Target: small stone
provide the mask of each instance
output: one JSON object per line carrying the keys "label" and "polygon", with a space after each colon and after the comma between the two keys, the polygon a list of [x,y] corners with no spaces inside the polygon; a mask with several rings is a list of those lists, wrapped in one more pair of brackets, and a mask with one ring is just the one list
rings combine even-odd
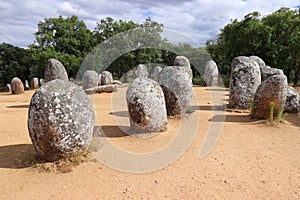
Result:
{"label": "small stone", "polygon": [[300,96],[296,90],[293,87],[289,86],[287,92],[286,100],[284,108],[284,111],[290,113],[296,113],[300,112]]}
{"label": "small stone", "polygon": [[208,61],[205,68],[204,79],[205,82],[207,86],[217,86],[218,84],[218,68],[216,63],[212,60],[211,60],[209,61]]}
{"label": "small stone", "polygon": [[49,59],[47,65],[45,69],[44,78],[44,82],[48,82],[52,80],[59,79],[65,80],[68,81],[68,75],[65,68],[60,61],[59,61],[55,59]]}
{"label": "small stone", "polygon": [[96,87],[97,85],[98,87],[99,77],[99,76],[97,72],[95,71],[89,70],[85,72],[82,78],[82,83],[83,89],[87,89]]}
{"label": "small stone", "polygon": [[113,84],[113,78],[112,74],[108,71],[103,71],[101,75],[101,85],[108,85]]}
{"label": "small stone", "polygon": [[38,78],[35,77],[31,79],[31,88],[34,89],[38,89],[39,87],[39,82]]}
{"label": "small stone", "polygon": [[146,66],[142,64],[139,64],[136,69],[135,73],[135,77],[137,78],[141,77],[145,77],[147,78],[149,76],[148,71]]}
{"label": "small stone", "polygon": [[30,89],[29,85],[28,80],[25,80],[25,85],[24,89],[27,90],[29,90]]}
{"label": "small stone", "polygon": [[190,79],[194,78],[193,77],[193,75],[189,59],[187,57],[183,56],[176,56],[174,60],[174,66],[177,66],[184,67],[185,71],[189,74]]}
{"label": "small stone", "polygon": [[154,69],[151,77],[153,80],[158,82],[159,77],[159,73],[163,70],[162,69],[160,66],[156,66]]}
{"label": "small stone", "polygon": [[24,93],[24,86],[22,82],[19,78],[16,77],[12,79],[11,84],[11,88],[12,94],[19,94]]}

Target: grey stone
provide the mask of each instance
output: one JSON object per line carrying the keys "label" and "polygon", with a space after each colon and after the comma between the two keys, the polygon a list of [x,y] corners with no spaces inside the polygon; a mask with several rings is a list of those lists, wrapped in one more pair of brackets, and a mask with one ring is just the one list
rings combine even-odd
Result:
{"label": "grey stone", "polygon": [[97,86],[98,86],[99,78],[99,76],[97,72],[95,71],[89,70],[85,72],[82,78],[82,83],[83,89],[93,88]]}
{"label": "grey stone", "polygon": [[265,67],[266,65],[264,61],[264,60],[257,56],[253,56],[255,55],[251,56],[250,57],[250,58],[257,62],[260,68],[261,69]]}
{"label": "grey stone", "polygon": [[101,85],[108,85],[113,84],[113,78],[112,74],[108,71],[103,71],[101,75]]}
{"label": "grey stone", "polygon": [[101,80],[102,74],[99,74],[98,77],[98,86],[102,85],[101,84]]}
{"label": "grey stone", "polygon": [[167,130],[168,126],[167,115],[164,95],[160,85],[156,82],[148,78],[144,77],[139,77],[134,80],[128,88],[126,93],[126,97],[130,119],[132,133],[159,132]]}
{"label": "grey stone", "polygon": [[207,86],[217,86],[218,84],[218,68],[216,63],[212,60],[208,61],[205,67],[204,80]]}
{"label": "grey stone", "polygon": [[31,85],[32,89],[38,89],[39,87],[39,82],[38,78],[35,77],[31,79]]}
{"label": "grey stone", "polygon": [[46,82],[57,79],[68,80],[69,80],[68,77],[65,67],[61,64],[61,62],[55,59],[49,59],[47,65],[45,69],[44,77],[44,81]]}
{"label": "grey stone", "polygon": [[240,56],[233,59],[231,66],[230,90],[229,103],[229,108],[240,109],[249,109],[254,97],[257,88],[261,82],[261,76],[259,66],[257,62],[250,58],[245,56]]}
{"label": "grey stone", "polygon": [[40,81],[40,86],[44,85],[45,82],[44,79],[40,79],[39,83]]}
{"label": "grey stone", "polygon": [[300,96],[296,90],[293,87],[289,86],[287,90],[286,103],[285,101],[284,111],[290,113],[296,113],[300,112]]}
{"label": "grey stone", "polygon": [[7,84],[7,86],[6,84],[8,92],[12,93],[10,92],[12,92],[11,88],[11,84]]}
{"label": "grey stone", "polygon": [[73,83],[65,80],[56,79],[46,83],[37,90],[32,97],[29,108],[28,115],[28,128],[30,136],[36,152],[38,156],[48,161],[54,161],[60,158],[77,155],[85,151],[91,142],[94,124],[94,113],[92,105],[88,97],[83,90]]}
{"label": "grey stone", "polygon": [[152,76],[151,77],[153,80],[158,82],[159,77],[159,73],[163,70],[162,69],[160,66],[156,66],[153,70]]}
{"label": "grey stone", "polygon": [[257,89],[254,99],[253,103],[253,107],[252,116],[255,118],[259,118],[266,119],[269,117],[270,113],[270,103],[273,102],[275,103],[274,112],[274,117],[277,117],[280,111],[284,108],[286,100],[287,92],[287,88],[288,88],[286,76],[282,75],[275,75],[262,82]]}
{"label": "grey stone", "polygon": [[25,80],[25,84],[24,88],[25,90],[29,90],[30,89],[29,85],[28,80]]}
{"label": "grey stone", "polygon": [[183,56],[176,56],[174,60],[174,66],[179,66],[184,67],[184,68],[188,73],[191,79],[193,78],[193,75],[189,59],[187,57]]}
{"label": "grey stone", "polygon": [[167,109],[167,113],[169,116],[173,116],[182,114],[186,112],[189,106],[189,104],[192,98],[192,80],[191,80],[189,75],[185,68],[186,67],[172,66],[168,66],[163,69],[159,75],[159,83],[161,86],[163,90],[166,102]]}
{"label": "grey stone", "polygon": [[270,66],[266,66],[262,68],[261,69],[261,81],[265,81],[266,80],[270,77],[276,75],[284,75],[283,71],[280,69],[274,68],[268,67]]}
{"label": "grey stone", "polygon": [[135,74],[135,78],[141,77],[145,77],[147,78],[149,76],[148,71],[146,66],[142,64],[139,64],[136,69]]}
{"label": "grey stone", "polygon": [[11,82],[11,90],[12,94],[19,94],[24,93],[24,86],[22,82],[19,78],[15,77],[14,77]]}

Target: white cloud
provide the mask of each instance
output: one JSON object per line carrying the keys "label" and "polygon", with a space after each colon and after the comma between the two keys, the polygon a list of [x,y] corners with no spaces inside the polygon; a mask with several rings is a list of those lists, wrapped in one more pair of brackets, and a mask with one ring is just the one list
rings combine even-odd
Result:
{"label": "white cloud", "polygon": [[45,18],[64,16],[76,15],[82,20],[84,20],[88,27],[92,30],[98,21],[109,16],[115,19],[133,20],[140,23],[144,21],[146,17],[150,16],[153,20],[164,24],[166,28],[175,30],[180,33],[196,41],[199,45],[203,45],[207,39],[216,37],[220,29],[230,22],[230,19],[240,19],[251,11],[259,11],[262,15],[266,15],[277,10],[281,7],[295,7],[300,4],[300,0],[275,0],[271,1],[265,0],[233,0],[229,1],[219,0],[210,1],[204,0],[153,0],[149,1],[141,0],[92,0],[88,1],[82,0],[67,0],[63,1],[57,0],[50,1],[42,0],[9,0],[0,2],[0,43],[4,42],[19,46],[25,47],[34,42],[34,34],[37,29],[37,23]]}

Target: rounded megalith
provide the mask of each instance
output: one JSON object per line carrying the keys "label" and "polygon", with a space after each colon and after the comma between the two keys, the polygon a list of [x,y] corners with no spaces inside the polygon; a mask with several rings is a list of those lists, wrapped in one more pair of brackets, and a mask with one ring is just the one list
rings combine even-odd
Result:
{"label": "rounded megalith", "polygon": [[185,71],[186,70],[192,80],[193,76],[193,75],[189,59],[187,57],[183,56],[176,56],[174,60],[174,66],[177,66],[184,67]]}
{"label": "rounded megalith", "polygon": [[54,161],[60,158],[72,156],[79,154],[85,151],[91,142],[94,124],[94,113],[92,105],[88,97],[83,90],[74,83],[64,80],[57,79],[46,83],[37,90],[32,97],[29,108],[28,115],[28,127],[31,140],[38,156],[48,161]]}
{"label": "rounded megalith", "polygon": [[34,89],[38,89],[39,87],[39,81],[37,77],[35,77],[31,79],[31,88]]}
{"label": "rounded megalith", "polygon": [[269,67],[271,66],[267,66],[260,68],[261,70],[261,80],[262,82],[266,80],[270,77],[276,75],[284,75],[283,71],[281,69],[273,68]]}
{"label": "rounded megalith", "polygon": [[266,65],[264,61],[264,60],[257,56],[253,56],[255,55],[248,57],[250,58],[257,62],[260,68],[261,69],[265,67]]}
{"label": "rounded megalith", "polygon": [[85,72],[82,78],[82,83],[83,89],[93,88],[98,86],[99,78],[99,76],[97,72],[95,71],[89,70]]}
{"label": "rounded megalith", "polygon": [[128,88],[126,93],[126,97],[129,114],[130,118],[130,122],[132,133],[157,132],[165,131],[168,127],[167,114],[165,103],[164,95],[160,85],[156,82],[148,78],[144,77],[140,77],[135,79]]}
{"label": "rounded megalith", "polygon": [[153,72],[151,76],[151,77],[154,81],[158,81],[159,75],[159,74],[162,70],[163,69],[159,66],[156,66],[153,70]]}
{"label": "rounded megalith", "polygon": [[284,108],[284,111],[290,113],[296,113],[300,112],[300,96],[296,90],[293,87],[289,86],[288,85],[286,100]]}
{"label": "rounded megalith", "polygon": [[68,75],[65,68],[62,64],[61,62],[56,59],[49,59],[47,63],[47,65],[45,69],[44,76],[44,81],[45,83],[52,80],[59,79],[65,80],[68,81]]}
{"label": "rounded megalith", "polygon": [[16,77],[12,79],[11,84],[11,90],[12,94],[19,94],[24,93],[24,86],[22,82],[19,78]]}
{"label": "rounded megalith", "polygon": [[189,106],[189,104],[192,98],[192,79],[190,79],[190,75],[188,73],[183,67],[175,66],[168,66],[163,69],[159,75],[159,81],[158,81],[162,88],[164,93],[166,104],[167,109],[167,113],[169,116],[173,116],[182,114],[186,112]]}
{"label": "rounded megalith", "polygon": [[287,93],[287,86],[288,88],[286,76],[282,75],[275,75],[262,82],[257,89],[254,99],[253,104],[252,116],[255,118],[260,118],[265,119],[269,118],[270,112],[270,105],[272,101],[274,104],[274,108],[273,113],[274,117],[277,117],[279,113],[283,110],[285,105]]}
{"label": "rounded megalith", "polygon": [[108,85],[113,84],[113,78],[112,74],[108,71],[103,71],[101,74],[101,85]]}
{"label": "rounded megalith", "polygon": [[135,74],[135,78],[144,77],[146,77],[147,78],[149,74],[148,75],[148,70],[146,66],[147,65],[141,64],[139,64],[136,69]]}
{"label": "rounded megalith", "polygon": [[229,107],[236,109],[249,109],[254,97],[257,88],[261,82],[261,77],[260,70],[259,66],[257,62],[251,58],[244,56],[240,56],[233,59],[231,66],[230,90],[229,101]]}
{"label": "rounded megalith", "polygon": [[218,84],[218,68],[216,63],[212,60],[208,61],[205,67],[204,80],[207,86],[217,86]]}
{"label": "rounded megalith", "polygon": [[28,80],[25,80],[25,85],[24,89],[27,90],[29,90],[30,89],[29,85]]}

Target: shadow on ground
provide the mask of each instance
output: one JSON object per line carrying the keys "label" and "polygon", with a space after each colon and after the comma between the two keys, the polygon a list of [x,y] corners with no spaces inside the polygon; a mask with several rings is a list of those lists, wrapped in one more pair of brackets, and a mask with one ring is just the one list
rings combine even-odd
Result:
{"label": "shadow on ground", "polygon": [[27,168],[33,163],[36,162],[34,150],[34,148],[32,144],[16,144],[14,145],[0,146],[0,168],[10,168],[14,169]]}
{"label": "shadow on ground", "polygon": [[27,104],[22,104],[24,105],[19,105],[5,106],[8,108],[29,108],[29,105]]}
{"label": "shadow on ground", "polygon": [[130,127],[124,126],[123,126],[106,125],[102,126],[95,126],[94,129],[94,137],[106,137],[111,138],[124,137],[128,135],[126,132],[127,129],[128,131]]}
{"label": "shadow on ground", "polygon": [[115,112],[111,112],[108,114],[120,117],[129,117],[128,111],[117,111]]}

